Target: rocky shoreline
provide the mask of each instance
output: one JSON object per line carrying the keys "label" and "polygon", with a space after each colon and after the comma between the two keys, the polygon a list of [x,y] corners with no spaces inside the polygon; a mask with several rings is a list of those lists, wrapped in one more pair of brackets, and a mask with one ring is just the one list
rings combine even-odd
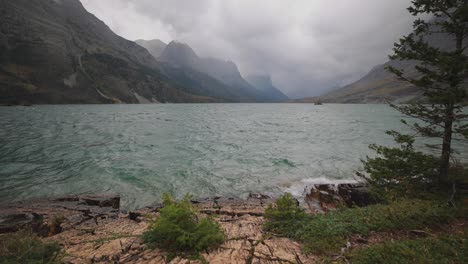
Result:
{"label": "rocky shoreline", "polygon": [[[148,227],[149,219],[157,215],[160,206],[148,207],[128,212],[120,210],[120,195],[82,195],[11,203],[0,205],[0,233],[14,232],[23,228],[28,227],[46,240],[59,242],[65,250],[65,263],[167,263],[167,253],[157,249],[147,249],[139,237]],[[246,199],[218,197],[192,200],[202,214],[209,215],[219,222],[226,235],[226,241],[220,248],[201,254],[210,263],[313,263],[317,258],[303,254],[299,244],[286,238],[277,237],[273,234],[267,234],[262,231],[264,209],[274,200],[263,194],[252,194]],[[304,200],[300,201],[309,213],[321,213],[341,207],[355,205],[361,206],[372,203],[364,186],[357,184],[316,184],[309,187]],[[176,258],[169,263],[198,263],[187,259]]]}

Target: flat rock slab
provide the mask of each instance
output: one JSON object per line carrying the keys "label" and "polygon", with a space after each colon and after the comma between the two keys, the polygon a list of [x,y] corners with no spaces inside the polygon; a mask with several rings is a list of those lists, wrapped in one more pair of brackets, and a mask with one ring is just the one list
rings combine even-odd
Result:
{"label": "flat rock slab", "polygon": [[[119,210],[120,200],[119,195],[84,195],[13,203],[0,205],[0,233],[16,231],[29,225],[35,232],[49,240],[59,241],[66,253],[65,263],[167,263],[167,252],[157,249],[148,249],[139,238],[147,229],[151,218],[156,217],[161,205],[124,213]],[[226,235],[226,242],[215,250],[202,252],[203,257],[210,263],[313,263],[318,259],[314,256],[308,256],[303,253],[299,244],[289,239],[263,233],[264,211],[273,200],[269,197],[261,194],[252,194],[246,199],[216,197],[191,201],[203,215],[212,217],[219,223]],[[334,209],[339,206],[366,205],[371,203],[366,186],[356,184],[314,184],[305,195],[305,205],[308,213],[318,213]],[[169,263],[200,263],[196,261],[181,258],[174,258]]]}
{"label": "flat rock slab", "polygon": [[13,232],[28,226],[32,227],[34,231],[42,235],[49,234],[48,226],[54,222],[63,226],[60,228],[70,228],[90,220],[96,221],[100,218],[117,218],[119,214],[120,200],[120,195],[87,195],[83,196],[73,196],[50,199],[36,200],[0,204],[0,233]]}
{"label": "flat rock slab", "polygon": [[[38,220],[44,223],[49,223],[57,216],[64,217],[59,234],[49,234],[45,240],[56,241],[62,245],[65,252],[65,263],[167,263],[167,252],[157,249],[149,249],[142,242],[140,237],[147,229],[151,217],[157,216],[159,207],[149,207],[133,212],[123,213],[116,209],[119,199],[116,195],[87,196],[67,197],[37,201],[33,201],[0,206],[0,223],[5,227],[4,231],[11,231]],[[226,242],[215,250],[202,252],[202,256],[210,263],[314,263],[314,257],[303,254],[299,244],[286,238],[282,238],[263,233],[262,228],[264,221],[263,216],[264,210],[273,200],[266,196],[258,194],[254,194],[245,199],[237,199],[216,197],[191,201],[199,208],[200,213],[213,217],[220,224],[226,235]],[[202,263],[196,261],[179,258],[175,258],[168,263]]]}

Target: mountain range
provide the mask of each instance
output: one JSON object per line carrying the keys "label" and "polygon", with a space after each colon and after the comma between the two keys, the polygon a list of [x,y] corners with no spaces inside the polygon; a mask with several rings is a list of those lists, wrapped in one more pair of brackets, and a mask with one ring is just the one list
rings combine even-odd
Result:
{"label": "mountain range", "polygon": [[[107,25],[85,9],[79,0],[0,0],[0,105],[21,104],[125,103],[165,103],[256,102],[283,102],[288,100],[287,96],[274,86],[270,76],[248,76],[244,78],[234,62],[213,58],[202,58],[187,44],[175,40],[167,44],[159,40],[145,40],[129,41],[115,34]],[[416,76],[415,61],[390,61],[376,66],[365,76],[353,83],[327,93],[319,97],[299,99],[291,102],[314,102],[318,100],[328,103],[380,103],[388,101],[402,103],[422,100],[422,93],[414,87],[399,80],[385,69],[390,65],[404,70],[410,75]],[[449,37],[439,34],[433,34],[427,39],[432,45],[444,49],[450,49],[453,43]]]}
{"label": "mountain range", "polygon": [[[269,91],[258,89],[243,79],[234,63],[211,59],[200,59],[188,45],[174,42],[167,45],[157,40],[136,44],[117,35],[104,23],[85,9],[79,0],[0,0],[0,104],[41,104],[88,103],[148,103],[165,102],[184,103],[207,102],[272,102]],[[220,61],[227,71],[215,69]]]}
{"label": "mountain range", "polygon": [[288,97],[272,84],[270,76],[264,76],[270,81],[269,85],[266,85],[253,79],[252,82],[247,81],[241,74],[236,64],[231,61],[226,61],[214,58],[201,58],[196,53],[188,44],[175,41],[173,41],[166,45],[165,43],[159,40],[138,40],[135,42],[144,47],[158,60],[169,65],[168,67],[175,67],[206,74],[229,87],[229,93],[239,100],[243,101],[262,102],[280,102],[288,100]]}

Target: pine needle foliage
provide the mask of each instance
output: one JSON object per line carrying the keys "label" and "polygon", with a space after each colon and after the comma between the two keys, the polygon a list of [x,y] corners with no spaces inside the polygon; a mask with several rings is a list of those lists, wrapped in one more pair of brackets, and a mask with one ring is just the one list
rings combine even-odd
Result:
{"label": "pine needle foliage", "polygon": [[370,158],[363,160],[365,174],[359,171],[357,175],[365,180],[369,185],[371,189],[371,193],[377,200],[384,201],[394,200],[402,197],[419,198],[423,198],[439,192],[441,188],[438,178],[438,158],[415,150],[413,137],[390,131],[386,133],[393,136],[395,141],[401,146],[397,147],[390,147],[374,145],[370,145],[370,148],[376,152],[376,157]]}
{"label": "pine needle foliage", "polygon": [[[463,105],[467,98],[468,58],[466,50],[468,46],[468,0],[414,0],[408,10],[413,16],[418,17],[414,22],[414,32],[404,37],[394,46],[394,54],[389,57],[393,60],[417,62],[415,69],[418,73],[416,77],[411,77],[402,70],[391,66],[387,69],[400,79],[417,87],[425,95],[426,102],[406,105],[390,105],[408,117],[418,120],[412,124],[402,119],[403,124],[409,125],[416,132],[418,136],[441,139],[441,145],[431,145],[431,147],[440,148],[440,155],[438,173],[441,180],[448,179],[453,142],[457,140],[468,140],[468,125],[467,120],[468,116],[463,110]],[[429,40],[438,35],[445,38],[450,43],[452,47],[437,47]],[[427,19],[421,18],[421,16],[430,17]]]}
{"label": "pine needle foliage", "polygon": [[[400,122],[410,127],[415,133],[411,135],[405,135],[395,131],[387,131],[401,147],[394,148],[383,146],[371,145],[370,148],[376,152],[377,157],[367,159],[363,161],[366,174],[358,173],[358,175],[368,181],[375,191],[381,196],[386,193],[390,196],[409,195],[432,189],[436,186],[443,192],[455,192],[457,183],[450,177],[452,167],[458,166],[454,158],[454,142],[463,141],[468,142],[468,117],[463,108],[467,100],[468,60],[467,52],[468,44],[468,0],[413,0],[408,10],[416,19],[413,26],[413,33],[403,37],[394,46],[394,53],[390,58],[395,61],[411,61],[416,63],[415,70],[417,74],[406,72],[390,65],[387,69],[400,79],[416,87],[424,96],[424,102],[401,105],[389,104],[407,117]],[[437,141],[439,144],[425,144],[437,153],[432,156],[416,150],[414,144],[416,137],[421,137]],[[447,46],[436,46],[434,38],[445,38],[446,42],[452,44]]]}

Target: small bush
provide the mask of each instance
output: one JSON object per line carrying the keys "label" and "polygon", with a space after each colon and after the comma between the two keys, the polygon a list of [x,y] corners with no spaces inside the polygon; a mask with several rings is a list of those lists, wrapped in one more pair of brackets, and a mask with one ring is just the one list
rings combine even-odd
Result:
{"label": "small bush", "polygon": [[391,135],[400,146],[398,147],[390,147],[374,145],[370,145],[369,148],[377,153],[376,157],[372,158],[367,157],[367,159],[362,161],[364,166],[364,173],[358,171],[357,175],[362,178],[370,185],[372,194],[379,200],[392,200],[403,197],[414,198],[422,198],[442,187],[439,181],[438,172],[439,160],[434,156],[419,152],[414,149],[414,138],[410,136],[400,134],[394,131],[390,131],[386,133]]}
{"label": "small bush", "polygon": [[160,210],[160,215],[151,223],[148,231],[144,233],[143,238],[146,243],[152,247],[162,248],[171,251],[197,252],[218,246],[224,242],[224,235],[219,226],[215,221],[209,218],[199,218],[196,210],[190,202],[189,195],[179,202],[175,201],[170,195],[166,194],[163,197],[163,203],[164,207]]}
{"label": "small bush", "polygon": [[374,245],[367,248],[357,249],[350,253],[348,257],[352,263],[359,264],[375,264],[382,263],[389,264],[412,263],[432,263],[436,264],[443,263],[468,263],[468,237],[466,233],[464,235],[450,236],[439,238],[429,238],[412,240],[392,241],[379,245]]}
{"label": "small bush", "polygon": [[287,193],[282,196],[276,200],[274,204],[270,204],[265,211],[264,216],[267,220],[264,225],[264,229],[268,231],[274,232],[279,231],[279,232],[283,231],[283,235],[289,236],[293,234],[285,234],[284,231],[286,231],[283,227],[284,225],[288,225],[291,227],[300,223],[307,218],[307,214],[304,211],[300,206],[297,200],[291,195],[291,194]]}
{"label": "small bush", "polygon": [[[304,216],[303,213],[292,210],[291,219],[285,215],[280,218],[271,217],[276,214],[265,214],[267,222],[265,225],[266,230],[277,233],[296,240],[303,243],[306,251],[320,254],[335,253],[345,246],[347,238],[354,234],[368,235],[372,231],[380,231],[407,230],[424,228],[428,226],[436,226],[447,223],[452,219],[457,217],[460,211],[449,207],[441,203],[432,201],[412,200],[403,200],[386,205],[382,204],[369,206],[362,208],[352,208],[320,215],[310,216]],[[271,208],[279,208],[279,204]]]}
{"label": "small bush", "polygon": [[26,263],[37,264],[41,263],[46,264],[50,264],[61,263],[61,249],[58,243],[54,242],[48,243],[44,242],[30,231],[24,230],[12,234],[8,234],[0,237],[0,264]]}

